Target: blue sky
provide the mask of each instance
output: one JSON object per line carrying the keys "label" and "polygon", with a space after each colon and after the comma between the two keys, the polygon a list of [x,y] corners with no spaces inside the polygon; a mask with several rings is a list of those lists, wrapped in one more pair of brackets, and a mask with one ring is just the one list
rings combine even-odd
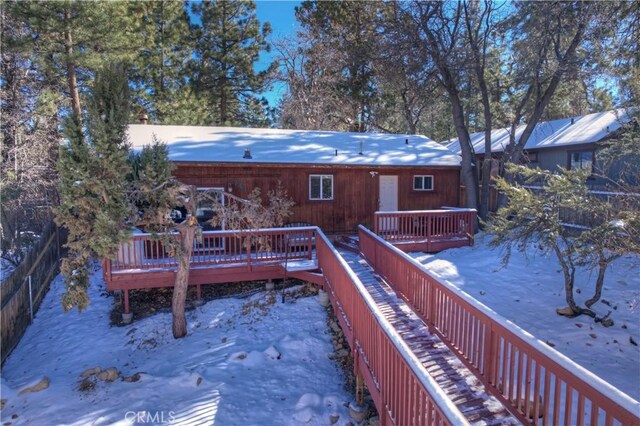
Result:
{"label": "blue sky", "polygon": [[[269,22],[272,28],[272,32],[269,42],[284,36],[295,34],[297,23],[294,13],[294,7],[300,5],[300,1],[256,0],[256,10],[257,16],[260,22]],[[271,106],[276,106],[278,100],[284,92],[284,87],[281,85],[274,85],[271,90],[264,94]],[[266,68],[273,59],[275,52],[269,53],[262,53],[259,61],[256,67],[259,70]]]}

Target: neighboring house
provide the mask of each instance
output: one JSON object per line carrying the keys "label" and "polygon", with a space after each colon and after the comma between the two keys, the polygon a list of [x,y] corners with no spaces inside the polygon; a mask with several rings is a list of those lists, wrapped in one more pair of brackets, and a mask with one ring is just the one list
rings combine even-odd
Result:
{"label": "neighboring house", "polygon": [[[598,151],[601,147],[599,143],[615,135],[620,128],[632,119],[625,109],[594,113],[582,116],[544,122],[540,122],[535,128],[525,146],[523,162],[546,170],[557,171],[559,166],[570,169],[581,168],[591,170],[598,169]],[[509,129],[497,129],[492,131],[492,158],[500,158],[509,142]],[[479,132],[471,135],[471,141],[474,148],[479,166],[484,159],[485,143],[484,132]],[[445,143],[449,149],[460,154],[460,147],[457,139],[453,139]],[[526,125],[521,125],[516,130],[516,142],[520,137]],[[597,179],[593,179],[592,183],[596,185],[602,183]]]}
{"label": "neighboring house", "polygon": [[[458,205],[460,162],[459,157],[444,147],[424,136],[383,134],[214,127],[149,125],[129,125],[129,137],[134,149],[151,143],[154,135],[168,145],[170,160],[176,164],[174,175],[182,182],[204,188],[220,188],[244,198],[257,186],[265,195],[280,182],[296,204],[290,221],[316,225],[330,233],[353,232],[359,224],[372,225],[374,212],[378,210],[421,210]],[[200,219],[205,220],[210,209],[203,205],[199,210]]]}

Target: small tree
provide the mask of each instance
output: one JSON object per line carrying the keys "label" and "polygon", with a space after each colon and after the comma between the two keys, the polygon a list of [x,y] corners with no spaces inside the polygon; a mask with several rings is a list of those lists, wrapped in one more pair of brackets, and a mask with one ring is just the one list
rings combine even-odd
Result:
{"label": "small tree", "polygon": [[268,191],[268,205],[263,205],[260,188],[255,188],[251,193],[249,199],[243,199],[228,193],[224,193],[229,200],[227,204],[223,204],[220,197],[214,199],[213,207],[214,215],[210,223],[215,226],[225,226],[229,229],[247,231],[237,235],[239,239],[244,237],[243,246],[248,247],[256,244],[259,251],[271,249],[271,239],[258,236],[254,231],[262,228],[277,227],[283,226],[287,218],[292,214],[291,209],[295,203],[289,198],[286,190],[278,183],[277,189]]}
{"label": "small tree", "polygon": [[[497,186],[509,199],[508,205],[499,210],[487,231],[492,235],[491,246],[504,246],[506,250],[503,261],[508,263],[513,246],[525,252],[532,242],[546,253],[553,251],[563,270],[565,298],[568,307],[556,310],[559,315],[574,316],[585,314],[606,325],[612,324],[607,315],[600,317],[590,308],[600,299],[606,270],[611,262],[625,253],[636,250],[640,247],[634,230],[638,223],[638,212],[613,207],[610,202],[589,192],[586,182],[589,172],[581,170],[561,170],[556,173],[509,164],[509,172],[519,177],[524,184],[542,183],[541,190],[534,190],[517,183],[512,184],[503,178],[497,178]],[[574,290],[576,269],[579,265],[598,272],[593,296],[581,307],[575,300]],[[561,212],[568,209],[584,217],[591,217],[590,228],[577,230],[562,222]]]}
{"label": "small tree", "polygon": [[[166,146],[155,139],[151,146],[146,146],[138,153],[132,153],[130,157],[132,168],[129,197],[132,204],[134,213],[132,222],[154,233],[154,237],[162,240],[170,255],[179,260],[172,300],[172,312],[173,316],[172,331],[175,338],[184,337],[187,333],[185,307],[191,258],[195,241],[202,230],[195,215],[198,202],[204,200],[213,201],[216,214],[210,223],[215,226],[224,223],[230,229],[255,229],[282,225],[285,218],[289,216],[293,203],[281,188],[269,192],[269,202],[267,206],[263,206],[259,188],[254,189],[250,200],[245,200],[228,193],[217,190],[199,191],[195,186],[183,184],[171,176],[171,167]],[[177,208],[183,208],[186,212],[186,219],[180,223],[174,223],[171,213]],[[232,200],[227,206],[219,202],[221,193]],[[254,239],[250,237],[244,244],[254,244]]]}

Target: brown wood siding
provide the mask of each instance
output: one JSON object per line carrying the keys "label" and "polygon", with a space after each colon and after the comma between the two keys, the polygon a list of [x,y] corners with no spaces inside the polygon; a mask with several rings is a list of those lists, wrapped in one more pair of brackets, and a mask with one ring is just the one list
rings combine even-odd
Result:
{"label": "brown wood siding", "polygon": [[[222,187],[226,189],[231,185],[233,194],[242,197],[247,197],[254,187],[260,188],[265,199],[268,191],[276,188],[279,180],[296,204],[289,222],[304,222],[319,226],[327,233],[355,232],[358,224],[373,227],[373,213],[378,209],[379,175],[398,175],[398,205],[400,210],[413,210],[434,209],[443,206],[458,206],[459,167],[386,167],[352,166],[286,165],[258,164],[244,165],[224,163],[177,163],[174,175],[182,182],[203,187]],[[334,176],[334,200],[309,200],[309,178],[310,174],[329,174]],[[413,175],[434,175],[434,191],[413,191]],[[371,176],[370,171],[378,172],[375,178]]]}

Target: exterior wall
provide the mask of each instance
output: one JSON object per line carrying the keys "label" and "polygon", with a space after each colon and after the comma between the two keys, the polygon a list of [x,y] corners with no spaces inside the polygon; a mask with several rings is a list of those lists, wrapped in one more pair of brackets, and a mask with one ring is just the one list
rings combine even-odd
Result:
{"label": "exterior wall", "polygon": [[553,150],[541,150],[537,151],[538,161],[529,164],[534,167],[536,166],[544,170],[548,170],[553,172],[557,172],[559,167],[568,168],[568,153],[567,149],[555,149]]}
{"label": "exterior wall", "polygon": [[[444,206],[458,206],[459,167],[393,167],[290,165],[210,163],[176,163],[174,174],[180,181],[201,187],[222,187],[226,189],[230,186],[234,195],[245,197],[256,187],[260,188],[264,196],[280,182],[296,204],[289,222],[304,222],[319,226],[327,233],[355,232],[357,225],[362,224],[369,227],[373,226],[373,214],[378,208],[380,175],[398,175],[398,210],[413,210],[434,209]],[[330,174],[334,176],[334,200],[309,200],[309,178],[310,174]],[[434,175],[434,191],[413,191],[413,175]],[[372,177],[372,171],[377,173]]]}

